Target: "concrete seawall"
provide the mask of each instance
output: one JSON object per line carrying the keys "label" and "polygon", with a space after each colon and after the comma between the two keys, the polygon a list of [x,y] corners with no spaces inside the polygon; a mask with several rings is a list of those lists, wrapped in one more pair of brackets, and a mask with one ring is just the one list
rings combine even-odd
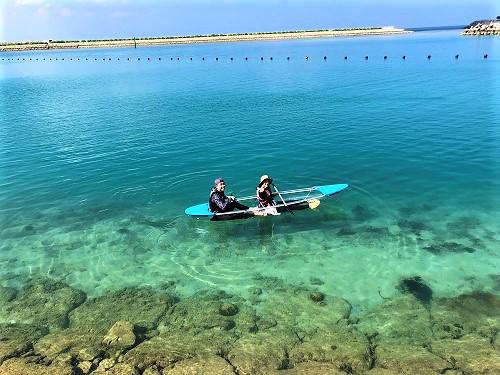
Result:
{"label": "concrete seawall", "polygon": [[67,41],[49,41],[45,42],[41,41],[28,42],[6,43],[0,44],[0,52],[32,50],[92,48],[135,47],[162,45],[205,43],[235,42],[248,41],[318,38],[331,37],[343,37],[398,34],[405,34],[411,32],[406,30],[392,27],[380,27],[376,28],[350,29],[323,30],[317,31],[303,31],[259,33],[216,35],[173,37],[164,37],[154,38],[95,40]]}

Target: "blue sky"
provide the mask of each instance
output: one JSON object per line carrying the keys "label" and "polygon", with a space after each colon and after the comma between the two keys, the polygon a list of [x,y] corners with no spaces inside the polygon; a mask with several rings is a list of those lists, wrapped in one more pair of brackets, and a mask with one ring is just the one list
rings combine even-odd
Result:
{"label": "blue sky", "polygon": [[182,35],[287,30],[392,25],[402,27],[410,27],[467,24],[475,19],[494,18],[500,14],[500,0],[307,0],[214,0],[145,0],[0,0],[0,41],[80,39],[97,39],[127,37]]}

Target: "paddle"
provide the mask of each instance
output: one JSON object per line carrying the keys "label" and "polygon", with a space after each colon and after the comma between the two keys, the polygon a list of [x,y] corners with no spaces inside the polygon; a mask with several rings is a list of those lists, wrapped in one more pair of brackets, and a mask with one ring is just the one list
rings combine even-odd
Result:
{"label": "paddle", "polygon": [[313,209],[317,208],[320,204],[320,200],[318,199],[312,199],[308,201],[309,208]]}
{"label": "paddle", "polygon": [[289,212],[293,215],[294,215],[294,212],[290,210],[290,209],[284,200],[276,185],[273,182],[272,184],[279,196],[285,207],[288,211]]}

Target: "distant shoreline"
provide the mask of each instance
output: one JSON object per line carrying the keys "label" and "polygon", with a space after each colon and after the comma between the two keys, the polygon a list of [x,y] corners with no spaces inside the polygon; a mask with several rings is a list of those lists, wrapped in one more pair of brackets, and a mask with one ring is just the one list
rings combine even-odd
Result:
{"label": "distant shoreline", "polygon": [[384,27],[359,28],[345,29],[317,30],[273,32],[205,35],[171,37],[133,38],[119,39],[66,41],[62,40],[58,40],[22,42],[0,43],[0,52],[38,50],[67,49],[90,48],[138,47],[164,45],[231,42],[294,39],[300,39],[330,37],[357,36],[404,34],[413,32],[401,28],[397,28],[390,26]]}

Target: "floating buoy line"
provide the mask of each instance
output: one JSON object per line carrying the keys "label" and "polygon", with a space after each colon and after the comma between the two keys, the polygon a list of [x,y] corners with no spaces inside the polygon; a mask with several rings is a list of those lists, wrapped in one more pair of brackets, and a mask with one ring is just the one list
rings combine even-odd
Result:
{"label": "floating buoy line", "polygon": [[[23,58],[8,58],[2,57],[0,61],[12,61],[16,62],[31,61],[121,61],[121,59],[128,61],[142,61],[141,59],[148,61],[164,61],[164,58],[160,57],[132,57],[122,58],[118,57],[114,58],[108,57],[101,58],[95,57],[90,57],[67,58],[63,57]],[[198,60],[205,61],[221,61],[225,59],[216,57],[207,58],[209,57],[202,57]],[[264,60],[277,61],[280,59],[276,59],[272,56],[268,57],[260,56],[254,60],[266,61]],[[169,61],[181,61],[184,59],[180,57],[170,57]],[[295,58],[295,60],[301,60],[310,61],[309,55],[301,58]],[[324,54],[320,59],[326,62],[330,58]],[[227,58],[227,60],[231,62],[238,61],[239,59],[232,57]],[[484,53],[481,57],[485,60],[489,58],[489,53]],[[373,61],[368,54],[362,58],[366,61],[370,60]],[[247,56],[240,59],[243,61],[248,61],[253,59]],[[342,57],[345,61],[353,59],[346,55]],[[453,59],[459,60],[460,56],[459,54],[455,54]],[[391,56],[384,55],[382,60],[388,60]],[[288,61],[293,60],[290,56],[282,58]],[[426,57],[428,61],[432,59],[432,55],[428,54]],[[403,60],[407,60],[406,54],[399,57]],[[185,58],[185,60],[194,61],[193,57]]]}

